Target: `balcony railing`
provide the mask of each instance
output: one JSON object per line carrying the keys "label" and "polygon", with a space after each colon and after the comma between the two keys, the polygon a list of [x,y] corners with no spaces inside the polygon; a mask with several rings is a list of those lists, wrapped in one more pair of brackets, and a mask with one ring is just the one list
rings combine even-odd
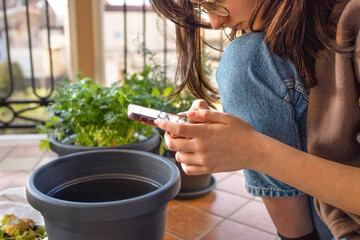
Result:
{"label": "balcony railing", "polygon": [[[53,31],[65,31],[55,24],[54,9],[49,5],[48,0],[0,0],[0,7],[2,14],[0,12],[0,62],[7,66],[7,73],[1,73],[8,78],[0,78],[0,130],[1,134],[5,129],[34,129],[37,124],[46,120],[38,116],[37,109],[43,109],[51,103],[56,87],[57,81],[65,77],[65,75],[56,73],[56,68],[59,65],[54,63],[54,56]],[[22,46],[24,58],[20,61],[27,61],[27,73],[25,77],[26,83],[32,95],[31,99],[27,99],[16,96],[17,87],[20,83],[14,74],[16,66],[13,61],[12,56],[13,40],[18,36],[11,36],[12,28],[21,28],[13,22],[9,25],[9,15],[13,16],[14,10],[20,8],[26,17],[22,19],[24,37],[23,42],[27,41],[26,48]],[[142,16],[142,32],[142,43],[147,47],[146,35],[155,34],[146,29],[147,14],[153,14],[153,10],[144,0],[143,5],[135,6],[128,5],[125,0],[123,5],[117,6],[108,5],[105,0],[104,12],[110,12],[115,11],[123,14],[122,39],[116,39],[122,42],[121,45],[123,49],[121,64],[121,70],[122,74],[127,73],[129,69],[129,64],[128,60],[129,52],[129,24],[128,19],[130,13],[135,12]],[[46,51],[48,56],[41,61],[35,59],[33,52],[34,46],[37,42],[33,38],[32,20],[31,16],[32,8],[36,4],[43,4],[41,17],[43,18],[42,33],[46,40]],[[169,54],[174,55],[174,47],[170,50],[166,27],[164,27],[163,37],[162,56],[164,71],[165,77],[169,66]],[[47,73],[40,76],[34,69],[40,64],[46,63],[48,67]],[[222,34],[221,33],[216,41],[220,44],[216,44],[219,49],[223,49],[224,39]],[[144,55],[142,66],[145,66],[146,60]],[[220,59],[221,54],[215,56],[216,60]],[[3,39],[3,48],[1,45],[1,39]],[[72,73],[78,70],[72,68]],[[71,72],[65,69],[64,71]]]}
{"label": "balcony railing", "polygon": [[[49,16],[49,9],[48,2],[44,0],[45,8],[45,12],[48,49],[50,72],[50,77],[45,80],[49,82],[49,88],[46,95],[42,95],[37,91],[36,80],[34,74],[33,47],[30,19],[29,0],[25,0],[23,4],[25,7],[28,48],[30,70],[31,74],[30,78],[32,91],[36,99],[31,100],[27,99],[14,99],[13,97],[17,83],[14,77],[14,72],[12,58],[10,48],[11,50],[10,34],[8,18],[8,8],[13,9],[19,6],[19,1],[10,1],[2,0],[2,7],[3,14],[2,18],[3,22],[0,31],[2,36],[5,36],[8,76],[9,81],[7,84],[4,78],[2,78],[2,84],[3,88],[0,97],[0,121],[0,129],[9,128],[34,128],[37,124],[43,120],[33,117],[24,116],[24,113],[34,110],[42,106],[46,106],[52,102],[51,97],[54,91],[55,82],[53,74],[52,53],[51,49],[50,32],[51,30]],[[19,109],[18,105],[25,106]],[[17,121],[19,120],[25,120],[26,123],[21,123],[25,121]],[[8,116],[4,119],[4,115]]]}

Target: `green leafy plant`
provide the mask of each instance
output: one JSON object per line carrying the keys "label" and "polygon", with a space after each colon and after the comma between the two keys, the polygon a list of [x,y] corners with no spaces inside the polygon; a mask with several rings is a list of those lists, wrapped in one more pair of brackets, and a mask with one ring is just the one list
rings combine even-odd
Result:
{"label": "green leafy plant", "polygon": [[[55,139],[63,143],[73,143],[79,146],[95,146],[99,147],[129,144],[140,141],[152,135],[152,127],[132,120],[127,117],[127,106],[131,103],[147,106],[160,105],[154,103],[159,102],[157,94],[149,94],[133,91],[128,84],[120,86],[119,82],[114,84],[110,87],[105,87],[93,82],[90,78],[83,78],[78,74],[78,81],[73,82],[67,81],[59,88],[54,99],[55,103],[50,106],[49,111],[55,114],[47,123],[37,125],[38,132],[43,133],[50,134],[54,128]],[[138,76],[146,77],[147,71],[146,69],[138,75],[126,76],[135,81]],[[43,140],[40,145],[40,149],[45,148],[49,149],[49,141]]]}
{"label": "green leafy plant", "polygon": [[42,240],[47,236],[45,226],[36,226],[33,220],[23,218],[19,218],[14,215],[4,215],[1,221],[0,230],[0,240]]}

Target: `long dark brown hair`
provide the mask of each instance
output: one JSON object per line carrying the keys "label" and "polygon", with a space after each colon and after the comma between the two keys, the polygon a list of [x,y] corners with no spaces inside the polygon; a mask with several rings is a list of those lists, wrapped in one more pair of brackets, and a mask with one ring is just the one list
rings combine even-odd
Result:
{"label": "long dark brown hair", "polygon": [[[310,88],[316,84],[315,71],[315,61],[318,51],[324,49],[329,49],[336,52],[344,53],[348,53],[353,50],[337,45],[335,39],[337,22],[339,14],[332,15],[333,9],[337,0],[257,0],[257,5],[253,12],[249,22],[251,31],[260,31],[265,32],[265,42],[268,44],[270,51],[292,62],[296,67],[306,86]],[[155,10],[160,17],[168,19],[176,24],[176,42],[178,54],[178,66],[176,75],[176,79],[180,80],[180,84],[176,94],[180,94],[186,86],[197,98],[205,99],[211,106],[214,100],[211,96],[217,94],[217,90],[208,81],[204,75],[202,65],[202,47],[204,42],[200,33],[201,28],[211,29],[211,24],[201,21],[199,14],[194,11],[194,5],[188,0],[150,0]],[[239,30],[233,30],[229,36],[230,40],[234,39]],[[254,29],[255,20],[259,17],[261,26]]]}

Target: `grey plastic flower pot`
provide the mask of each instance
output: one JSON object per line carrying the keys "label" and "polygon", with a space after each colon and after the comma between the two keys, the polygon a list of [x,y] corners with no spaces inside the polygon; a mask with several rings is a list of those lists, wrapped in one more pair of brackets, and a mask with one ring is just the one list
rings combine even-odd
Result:
{"label": "grey plastic flower pot", "polygon": [[64,156],[70,154],[81,152],[95,150],[121,149],[127,149],[144,151],[149,152],[158,153],[161,139],[160,139],[158,131],[159,130],[153,129],[154,133],[150,137],[142,141],[135,143],[123,145],[114,146],[110,147],[96,147],[80,146],[76,146],[72,144],[65,144],[60,142],[56,140],[53,134],[51,134],[49,139],[50,143],[50,147],[53,152],[57,153],[59,157]]}
{"label": "grey plastic flower pot", "polygon": [[188,175],[184,172],[180,163],[175,160],[175,156],[176,152],[172,151],[167,151],[164,155],[168,157],[178,168],[180,172],[181,182],[181,187],[179,192],[175,199],[187,200],[191,199],[195,199],[201,197],[205,195],[214,189],[216,185],[216,180],[211,174],[195,175]]}
{"label": "grey plastic flower pot", "polygon": [[215,179],[211,174],[195,175],[187,175],[183,170],[180,163],[179,163],[175,161],[178,168],[180,172],[181,182],[181,187],[178,195],[174,198],[184,200],[193,199],[201,197],[205,195],[215,188],[216,184],[216,180]]}
{"label": "grey plastic flower pot", "polygon": [[104,150],[102,151],[90,151],[68,155],[57,159],[35,170],[30,176],[27,183],[27,198],[31,206],[40,211],[44,218],[47,231],[50,240],[63,240],[67,239],[86,240],[145,240],[160,240],[164,238],[166,218],[166,208],[168,204],[177,194],[180,188],[180,174],[178,168],[169,160],[156,154],[130,150]]}

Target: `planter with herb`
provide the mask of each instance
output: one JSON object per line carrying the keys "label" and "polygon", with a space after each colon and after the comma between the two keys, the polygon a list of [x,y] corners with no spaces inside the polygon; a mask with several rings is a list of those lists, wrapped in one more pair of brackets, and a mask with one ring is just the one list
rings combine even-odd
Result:
{"label": "planter with herb", "polygon": [[67,81],[60,86],[55,97],[55,103],[49,107],[49,111],[53,113],[49,122],[37,126],[38,132],[48,134],[48,140],[41,141],[40,148],[50,148],[61,156],[71,153],[101,148],[122,148],[140,150],[152,152],[158,152],[160,140],[156,129],[152,127],[132,120],[127,117],[127,108],[128,104],[133,103],[150,107],[155,107],[159,108],[164,105],[166,95],[170,94],[171,89],[165,89],[160,93],[159,89],[148,83],[156,80],[149,80],[152,76],[152,71],[148,65],[142,72],[125,76],[124,81],[115,83],[110,87],[105,87],[93,82],[91,79],[78,76],[78,81],[73,82]]}

